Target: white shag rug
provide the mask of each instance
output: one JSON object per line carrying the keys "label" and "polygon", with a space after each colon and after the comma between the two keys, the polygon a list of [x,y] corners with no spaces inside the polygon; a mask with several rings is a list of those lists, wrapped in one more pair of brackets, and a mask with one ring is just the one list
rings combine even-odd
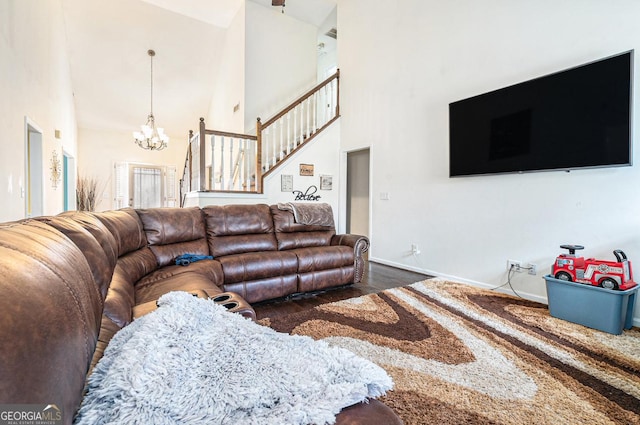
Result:
{"label": "white shag rug", "polygon": [[348,351],[305,336],[290,336],[257,324],[208,300],[194,297],[186,292],[172,292],[160,298],[157,310],[136,320],[115,335],[89,379],[88,390],[74,424],[235,424],[331,424],[335,422],[335,415],[344,407],[383,395],[394,386],[392,380],[382,368]]}

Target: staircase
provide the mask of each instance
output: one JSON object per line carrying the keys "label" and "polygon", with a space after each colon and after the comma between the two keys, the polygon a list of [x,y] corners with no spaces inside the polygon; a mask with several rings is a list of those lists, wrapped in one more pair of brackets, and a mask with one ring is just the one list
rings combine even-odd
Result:
{"label": "staircase", "polygon": [[180,181],[180,203],[183,207],[186,193],[193,192],[248,193],[263,194],[263,182],[265,177],[272,173],[295,152],[308,143],[339,118],[339,70],[334,74],[297,99],[264,123],[257,117],[255,135],[233,133],[207,129],[204,118],[200,118],[199,129],[196,133],[189,131],[189,144],[185,160],[183,175]]}

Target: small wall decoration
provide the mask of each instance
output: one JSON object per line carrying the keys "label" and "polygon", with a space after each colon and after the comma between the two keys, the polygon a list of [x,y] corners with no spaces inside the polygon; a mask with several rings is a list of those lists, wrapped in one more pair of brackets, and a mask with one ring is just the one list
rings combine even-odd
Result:
{"label": "small wall decoration", "polygon": [[59,183],[60,183],[62,175],[61,163],[56,150],[54,150],[51,157],[50,168],[51,174],[50,178],[53,189],[57,189]]}
{"label": "small wall decoration", "polygon": [[320,190],[332,190],[332,176],[330,175],[321,175],[320,178]]}
{"label": "small wall decoration", "polygon": [[284,192],[289,192],[293,191],[293,175],[283,175],[285,174],[281,175],[281,191]]}
{"label": "small wall decoration", "polygon": [[312,164],[300,164],[300,175],[303,176],[313,176],[314,174],[314,165]]}
{"label": "small wall decoration", "polygon": [[318,201],[322,197],[319,195],[314,195],[318,190],[317,186],[313,185],[308,187],[306,191],[304,192],[298,190],[294,190],[293,193],[295,196],[293,201]]}

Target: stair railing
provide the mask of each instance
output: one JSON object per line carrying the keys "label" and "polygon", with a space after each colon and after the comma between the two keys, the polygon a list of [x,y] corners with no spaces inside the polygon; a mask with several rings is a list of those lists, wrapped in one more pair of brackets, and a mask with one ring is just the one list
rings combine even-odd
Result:
{"label": "stair railing", "polygon": [[337,72],[301,96],[275,116],[263,123],[258,118],[257,127],[258,134],[261,134],[262,150],[262,165],[263,175],[266,176],[291,155],[294,151],[311,140],[318,134],[334,122],[340,116],[339,105],[339,69]]}
{"label": "stair railing", "polygon": [[204,118],[200,118],[198,133],[189,132],[189,142],[182,179],[180,181],[181,205],[185,205],[186,193],[194,191],[262,193],[264,177],[272,172],[298,149],[309,142],[340,117],[339,100],[339,69],[337,72],[301,96],[273,117],[264,123],[258,117],[256,127],[256,136],[206,129]]}

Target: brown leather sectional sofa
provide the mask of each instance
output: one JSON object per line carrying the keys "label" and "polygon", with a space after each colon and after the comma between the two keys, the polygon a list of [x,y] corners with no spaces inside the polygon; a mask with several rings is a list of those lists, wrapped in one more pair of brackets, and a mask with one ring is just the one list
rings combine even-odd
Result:
{"label": "brown leather sectional sofa", "polygon": [[[334,226],[305,225],[295,222],[293,214],[268,205],[229,205],[188,208],[126,209],[97,213],[69,212],[54,216],[0,224],[0,400],[0,404],[56,404],[64,413],[64,423],[70,423],[82,399],[86,377],[115,333],[133,320],[136,307],[153,302],[168,291],[181,290],[204,293],[211,297],[224,292],[235,292],[239,299],[252,303],[297,293],[344,285],[361,280],[364,266],[362,255],[368,248],[368,239],[354,235],[336,235]],[[401,423],[392,411],[380,402],[374,401],[345,409],[338,416],[338,424]],[[214,259],[206,259],[183,266],[175,264],[175,258],[183,254],[211,255]]]}

